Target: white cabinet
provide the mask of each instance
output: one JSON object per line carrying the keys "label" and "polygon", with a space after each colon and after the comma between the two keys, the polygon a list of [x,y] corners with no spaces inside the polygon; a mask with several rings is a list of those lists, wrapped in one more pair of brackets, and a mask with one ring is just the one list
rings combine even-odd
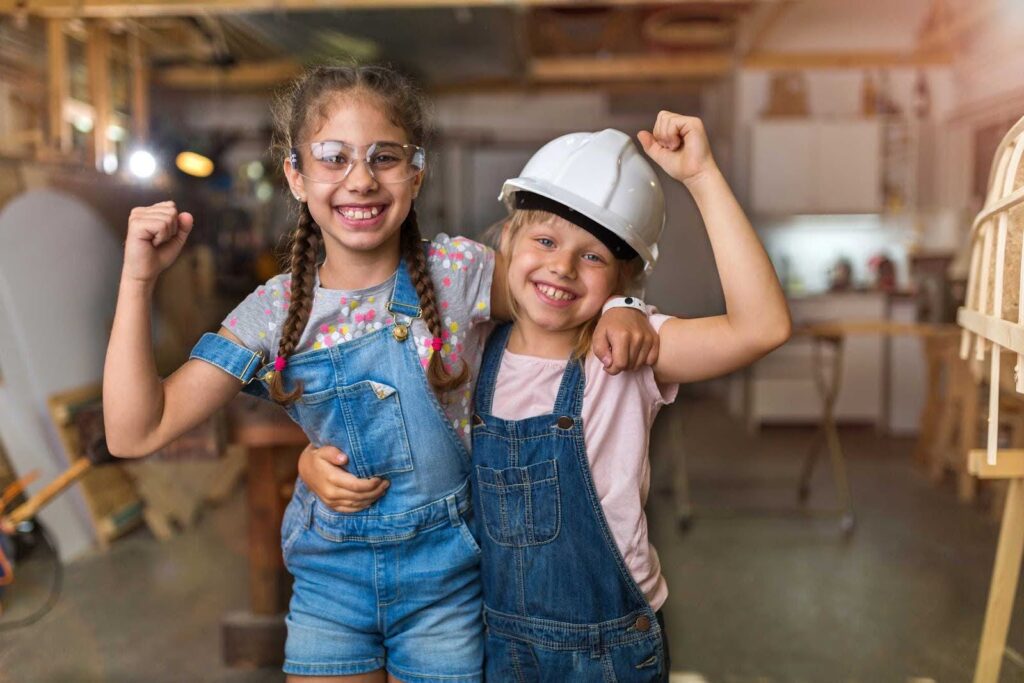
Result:
{"label": "white cabinet", "polygon": [[797,120],[765,120],[754,123],[752,133],[751,201],[754,213],[767,214],[875,213],[882,210],[881,128],[879,121],[872,119],[848,119],[826,120],[801,119]]}

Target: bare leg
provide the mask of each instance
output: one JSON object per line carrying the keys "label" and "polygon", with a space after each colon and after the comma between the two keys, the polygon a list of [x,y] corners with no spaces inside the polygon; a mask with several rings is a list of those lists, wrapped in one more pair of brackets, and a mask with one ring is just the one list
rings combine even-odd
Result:
{"label": "bare leg", "polygon": [[288,675],[286,678],[286,683],[385,683],[385,681],[393,681],[398,680],[388,677],[384,668],[370,673],[345,676],[304,676]]}

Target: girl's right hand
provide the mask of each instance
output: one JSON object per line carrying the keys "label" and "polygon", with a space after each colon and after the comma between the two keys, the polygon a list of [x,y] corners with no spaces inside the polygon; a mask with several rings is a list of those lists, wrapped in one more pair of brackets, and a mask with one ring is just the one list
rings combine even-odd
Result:
{"label": "girl's right hand", "polygon": [[173,201],[166,201],[151,206],[133,208],[130,215],[125,245],[124,277],[146,283],[154,282],[158,275],[173,263],[180,253],[193,227],[193,216],[186,212],[179,213]]}
{"label": "girl's right hand", "polygon": [[361,479],[347,472],[344,468],[348,460],[347,455],[337,448],[332,446],[317,448],[310,444],[304,450],[300,456],[298,466],[299,475],[309,488],[332,510],[343,513],[355,513],[367,508],[385,493],[390,483],[387,479],[379,478]]}

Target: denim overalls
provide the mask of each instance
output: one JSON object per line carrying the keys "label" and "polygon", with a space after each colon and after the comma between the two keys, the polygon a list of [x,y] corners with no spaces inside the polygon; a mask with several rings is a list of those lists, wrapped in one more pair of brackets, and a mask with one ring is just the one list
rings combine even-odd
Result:
{"label": "denim overalls", "polygon": [[581,361],[567,363],[552,413],[516,421],[503,420],[490,414],[495,384],[511,325],[497,329],[488,341],[477,386],[473,433],[474,505],[484,530],[480,532],[486,630],[486,673],[488,681],[621,682],[666,680],[661,627],[617,549],[595,491],[585,449],[581,411],[585,383]]}
{"label": "denim overalls", "polygon": [[[288,620],[285,672],[303,675],[348,675],[386,668],[400,679],[412,681],[481,681],[483,650],[479,569],[480,550],[470,529],[469,456],[429,384],[414,348],[413,327],[426,336],[417,296],[403,261],[399,266],[389,310],[395,315],[395,323],[343,344],[290,356],[284,374],[286,390],[303,381],[303,396],[285,409],[315,445],[335,445],[349,455],[349,471],[359,477],[387,477],[391,483],[387,493],[365,511],[348,514],[331,511],[298,479],[282,525],[282,548],[287,568],[295,578]],[[218,335],[207,334],[196,347],[191,356],[210,362],[247,382],[247,392],[268,397],[263,376],[273,365],[260,365],[258,355]]]}

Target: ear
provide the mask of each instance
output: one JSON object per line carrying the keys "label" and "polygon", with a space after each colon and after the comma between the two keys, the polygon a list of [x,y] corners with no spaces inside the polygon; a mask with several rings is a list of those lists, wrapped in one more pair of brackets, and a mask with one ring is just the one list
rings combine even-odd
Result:
{"label": "ear", "polygon": [[423,183],[425,176],[425,169],[418,172],[414,177],[412,181],[412,194],[413,200],[417,198]]}
{"label": "ear", "polygon": [[511,221],[505,221],[502,225],[499,243],[499,250],[505,253],[509,253],[508,250],[510,246],[511,238]]}
{"label": "ear", "polygon": [[300,201],[305,201],[307,195],[304,185],[304,178],[293,165],[291,157],[284,159],[283,166],[283,170],[293,196]]}

